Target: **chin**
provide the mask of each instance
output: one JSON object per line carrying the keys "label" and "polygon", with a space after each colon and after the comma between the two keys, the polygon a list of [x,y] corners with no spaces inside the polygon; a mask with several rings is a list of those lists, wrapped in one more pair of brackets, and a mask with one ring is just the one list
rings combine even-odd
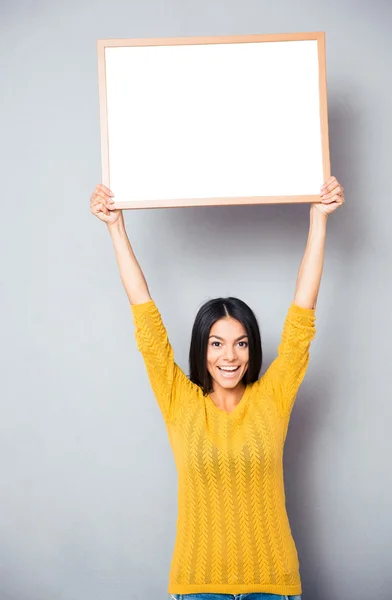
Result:
{"label": "chin", "polygon": [[222,382],[218,382],[221,387],[227,389],[233,389],[242,383],[242,379],[241,379],[236,382],[228,382],[226,381]]}
{"label": "chin", "polygon": [[243,384],[243,379],[245,374],[243,373],[240,377],[235,379],[236,380],[225,379],[227,378],[219,377],[213,378],[216,384],[218,384],[221,388],[230,390],[235,388],[239,385]]}

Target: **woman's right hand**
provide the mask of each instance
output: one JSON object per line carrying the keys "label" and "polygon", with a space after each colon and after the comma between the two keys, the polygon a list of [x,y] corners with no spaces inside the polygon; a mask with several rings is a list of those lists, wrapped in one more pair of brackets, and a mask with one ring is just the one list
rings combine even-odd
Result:
{"label": "woman's right hand", "polygon": [[122,210],[113,208],[114,201],[113,200],[113,193],[107,187],[102,184],[96,186],[90,200],[90,209],[92,214],[98,217],[102,221],[110,225],[115,223],[119,219],[122,214]]}

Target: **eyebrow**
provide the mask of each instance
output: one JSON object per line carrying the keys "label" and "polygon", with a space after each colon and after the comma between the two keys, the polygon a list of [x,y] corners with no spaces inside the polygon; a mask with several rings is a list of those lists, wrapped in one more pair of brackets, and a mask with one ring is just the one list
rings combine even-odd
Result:
{"label": "eyebrow", "polygon": [[[213,337],[221,341],[225,341],[224,338],[221,337],[216,335],[212,335],[207,339],[211,339]],[[248,338],[248,335],[246,334],[242,336],[241,336],[234,341],[237,342],[243,340],[244,338]]]}

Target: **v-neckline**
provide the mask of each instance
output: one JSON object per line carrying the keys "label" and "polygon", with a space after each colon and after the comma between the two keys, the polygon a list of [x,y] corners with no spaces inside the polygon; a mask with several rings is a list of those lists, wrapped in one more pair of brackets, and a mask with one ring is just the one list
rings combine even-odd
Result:
{"label": "v-neckline", "polygon": [[248,398],[250,386],[247,385],[241,398],[238,403],[231,412],[227,412],[227,411],[218,407],[214,402],[209,394],[206,395],[207,403],[211,405],[212,409],[218,414],[222,415],[222,418],[228,419],[232,418],[242,410],[244,409],[246,402]]}

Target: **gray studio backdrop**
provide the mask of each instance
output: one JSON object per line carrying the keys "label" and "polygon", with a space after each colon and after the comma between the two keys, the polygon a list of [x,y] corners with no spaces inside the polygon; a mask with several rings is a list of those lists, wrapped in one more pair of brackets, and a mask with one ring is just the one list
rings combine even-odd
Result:
{"label": "gray studio backdrop", "polygon": [[[388,600],[392,599],[391,364],[391,56],[391,5],[389,1],[273,0],[116,0],[2,1],[0,8],[1,253],[0,566],[0,600],[159,600],[165,598],[176,523],[176,472],[163,421],[149,387],[144,367],[135,345],[130,309],[122,288],[106,226],[89,214],[89,196],[101,179],[96,39],[108,37],[162,37],[326,30],[332,172],[345,186],[347,205],[330,218],[324,274],[317,310],[317,329],[310,366],[294,409],[285,451],[285,471],[288,510],[301,561],[305,600]],[[286,311],[293,297],[296,276],[308,234],[308,205],[180,209],[125,212],[129,235],[166,323],[178,362],[185,370],[192,322],[202,301],[220,295],[236,295],[252,305],[261,323],[266,368],[275,356]]]}

